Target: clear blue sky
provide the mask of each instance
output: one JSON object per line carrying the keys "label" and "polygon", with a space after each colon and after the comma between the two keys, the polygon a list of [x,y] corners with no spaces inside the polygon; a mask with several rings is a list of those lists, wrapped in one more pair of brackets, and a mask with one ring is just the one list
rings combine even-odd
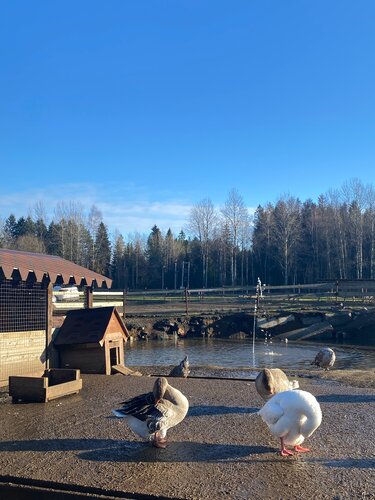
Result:
{"label": "clear blue sky", "polygon": [[354,176],[375,186],[375,2],[371,0],[352,1],[340,0],[245,0],[241,1],[169,0],[138,1],[118,0],[2,0],[0,7],[0,217],[26,215],[36,201],[43,200],[52,213],[57,201],[79,200],[88,208],[95,203],[112,231],[116,228],[124,235],[137,231],[148,234],[153,224],[178,231],[185,222],[191,206],[206,197],[222,207],[230,190],[236,188],[249,208],[275,200],[285,192],[305,200],[339,187]]}

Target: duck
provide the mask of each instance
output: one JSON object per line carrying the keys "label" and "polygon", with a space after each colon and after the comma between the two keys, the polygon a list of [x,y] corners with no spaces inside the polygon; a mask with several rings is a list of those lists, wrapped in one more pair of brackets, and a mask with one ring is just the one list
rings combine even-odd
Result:
{"label": "duck", "polygon": [[170,377],[180,377],[187,378],[190,372],[188,356],[186,355],[182,361],[181,360],[180,364],[173,368],[169,374]]}
{"label": "duck", "polygon": [[275,395],[269,400],[265,404],[258,412],[262,419],[267,425],[274,436],[279,438],[281,443],[280,454],[284,457],[293,455],[292,451],[285,446],[292,447],[295,452],[307,452],[311,450],[301,446],[305,439],[311,436],[320,425],[322,421],[322,414],[320,406],[316,398],[310,392],[299,390],[284,391]]}
{"label": "duck", "polygon": [[158,377],[155,381],[153,387],[152,392],[145,393],[123,402],[121,408],[111,411],[117,418],[125,418],[130,429],[144,439],[150,442],[157,448],[166,448],[166,438],[168,430],[183,421],[189,409],[189,402],[185,395],[175,388],[171,386],[166,377]]}
{"label": "duck", "polygon": [[315,358],[311,363],[311,365],[315,365],[327,371],[330,368],[334,365],[336,359],[336,355],[332,348],[327,347],[323,347],[325,348],[320,349]]}
{"label": "duck", "polygon": [[280,392],[284,391],[297,389],[299,388],[299,384],[297,380],[290,381],[287,376],[282,370],[277,368],[271,369],[266,368],[261,370],[257,376],[255,382],[255,386],[258,393],[263,399],[268,400],[274,395]]}

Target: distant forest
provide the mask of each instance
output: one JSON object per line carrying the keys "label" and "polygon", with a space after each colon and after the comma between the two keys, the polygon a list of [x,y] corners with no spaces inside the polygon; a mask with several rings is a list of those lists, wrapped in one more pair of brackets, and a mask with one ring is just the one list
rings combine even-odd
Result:
{"label": "distant forest", "polygon": [[176,235],[169,229],[165,234],[154,224],[148,236],[138,234],[128,235],[127,240],[117,232],[111,241],[101,213],[94,205],[86,216],[82,206],[75,202],[60,202],[56,207],[53,220],[47,224],[44,206],[39,202],[34,206],[33,215],[17,218],[12,214],[0,222],[0,247],[19,250],[57,255],[111,278],[115,289],[173,289],[183,287],[194,288],[232,286],[255,286],[258,276],[263,283],[272,285],[313,283],[322,280],[351,279],[375,279],[375,189],[370,185],[364,185],[358,178],[345,182],[340,189],[328,191],[315,202],[309,199],[303,202],[294,196],[284,195],[275,202],[258,207],[251,215],[237,189],[231,190],[221,209],[217,211],[209,197],[192,206],[185,228]]}

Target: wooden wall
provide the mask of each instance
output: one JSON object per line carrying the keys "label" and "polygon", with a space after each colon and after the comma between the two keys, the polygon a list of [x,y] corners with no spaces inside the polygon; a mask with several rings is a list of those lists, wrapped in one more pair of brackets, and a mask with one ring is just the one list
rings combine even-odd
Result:
{"label": "wooden wall", "polygon": [[81,344],[83,345],[67,346],[64,348],[59,348],[60,358],[60,368],[71,368],[80,369],[82,373],[106,373],[105,358],[105,348],[91,344]]}
{"label": "wooden wall", "polygon": [[0,385],[8,385],[8,376],[15,375],[29,375],[34,374],[40,376],[43,372],[45,368],[46,358],[46,330],[37,330],[35,331],[7,332],[1,332],[0,337]]}

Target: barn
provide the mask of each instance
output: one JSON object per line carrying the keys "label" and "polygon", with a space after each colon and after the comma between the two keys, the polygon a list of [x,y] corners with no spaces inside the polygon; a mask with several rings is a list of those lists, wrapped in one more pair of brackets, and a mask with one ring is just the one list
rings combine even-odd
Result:
{"label": "barn", "polygon": [[129,337],[129,333],[115,306],[84,309],[68,311],[64,321],[53,343],[59,354],[61,368],[77,368],[83,373],[101,373],[110,375],[114,366],[124,366],[124,343]]}
{"label": "barn", "polygon": [[52,301],[52,285],[57,284],[63,284],[76,285],[80,287],[110,288],[112,283],[110,279],[59,257],[48,255],[4,249],[0,249],[0,385],[7,385],[10,375],[41,375],[45,369],[50,368],[53,306]]}

